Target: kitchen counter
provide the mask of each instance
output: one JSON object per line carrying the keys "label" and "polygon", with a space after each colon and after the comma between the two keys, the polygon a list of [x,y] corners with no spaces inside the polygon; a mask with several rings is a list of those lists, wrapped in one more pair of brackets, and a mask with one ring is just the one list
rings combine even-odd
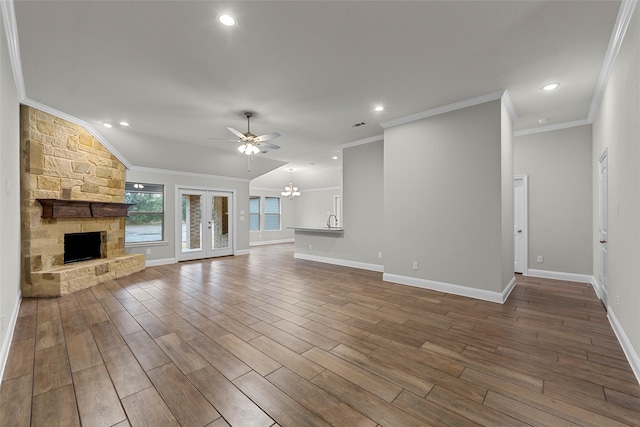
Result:
{"label": "kitchen counter", "polygon": [[341,227],[327,227],[318,226],[316,227],[287,227],[288,229],[292,229],[296,231],[306,232],[329,233],[343,233],[344,231],[345,230]]}

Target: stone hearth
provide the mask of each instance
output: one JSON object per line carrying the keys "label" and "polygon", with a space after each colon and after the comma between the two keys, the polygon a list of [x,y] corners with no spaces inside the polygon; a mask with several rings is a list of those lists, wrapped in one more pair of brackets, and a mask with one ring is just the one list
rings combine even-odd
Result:
{"label": "stone hearth", "polygon": [[[62,295],[125,276],[144,269],[146,256],[138,254],[126,254],[124,246],[124,217],[54,218],[43,218],[43,206],[35,199],[53,199],[96,202],[123,203],[125,184],[125,166],[82,127],[62,119],[27,106],[21,106],[21,204],[22,230],[22,295],[26,297]],[[104,237],[100,259],[64,264],[64,234],[101,232]]]}

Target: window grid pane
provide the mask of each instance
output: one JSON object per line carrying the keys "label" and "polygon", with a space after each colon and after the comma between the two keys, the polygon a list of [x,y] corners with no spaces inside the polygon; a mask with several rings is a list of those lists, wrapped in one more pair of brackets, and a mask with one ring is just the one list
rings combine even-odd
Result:
{"label": "window grid pane", "polygon": [[250,231],[260,231],[260,197],[255,196],[251,196],[249,202],[249,221]]}
{"label": "window grid pane", "polygon": [[280,230],[280,199],[276,197],[265,197],[265,210],[264,229],[269,231]]}

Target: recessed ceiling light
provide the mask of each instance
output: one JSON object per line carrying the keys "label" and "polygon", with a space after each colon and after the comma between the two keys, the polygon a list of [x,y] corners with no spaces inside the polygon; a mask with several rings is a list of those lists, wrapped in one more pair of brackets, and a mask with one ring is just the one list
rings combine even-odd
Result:
{"label": "recessed ceiling light", "polygon": [[385,108],[381,105],[379,105],[374,108],[374,111],[379,112],[383,111],[384,109]]}
{"label": "recessed ceiling light", "polygon": [[547,123],[548,119],[544,118],[540,118],[539,120],[538,118],[538,122],[539,124],[543,124]]}
{"label": "recessed ceiling light", "polygon": [[333,156],[332,159],[334,160],[338,160],[338,156]]}
{"label": "recessed ceiling light", "polygon": [[131,125],[129,123],[125,121],[121,121],[120,123],[119,121],[119,125],[127,127]]}
{"label": "recessed ceiling light", "polygon": [[555,89],[560,85],[557,83],[552,83],[550,84],[544,85],[542,89],[546,91],[556,90]]}
{"label": "recessed ceiling light", "polygon": [[108,128],[112,128],[113,126],[112,124],[108,123],[103,123],[103,126]]}
{"label": "recessed ceiling light", "polygon": [[236,20],[231,15],[225,14],[223,14],[218,17],[219,22],[224,25],[230,27],[235,26],[236,24]]}

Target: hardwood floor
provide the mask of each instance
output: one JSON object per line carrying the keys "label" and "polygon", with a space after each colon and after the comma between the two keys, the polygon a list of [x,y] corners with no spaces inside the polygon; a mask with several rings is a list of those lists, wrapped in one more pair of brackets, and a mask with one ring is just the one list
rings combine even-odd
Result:
{"label": "hardwood floor", "polygon": [[293,259],[293,245],[287,244],[252,248],[250,255],[151,267],[135,275],[56,299],[23,299],[1,388],[0,417],[1,426],[178,426],[479,426],[607,426],[640,425],[640,388],[606,317],[606,312],[589,285],[521,277],[507,302],[503,305],[383,282],[378,273]]}

